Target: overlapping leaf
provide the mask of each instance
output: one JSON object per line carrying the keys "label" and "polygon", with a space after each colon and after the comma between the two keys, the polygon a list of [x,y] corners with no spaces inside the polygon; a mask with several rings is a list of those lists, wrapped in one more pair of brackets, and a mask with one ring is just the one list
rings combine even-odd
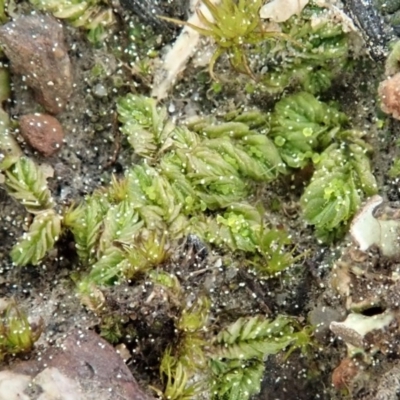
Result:
{"label": "overlapping leaf", "polygon": [[139,217],[132,204],[128,201],[124,201],[116,205],[112,205],[105,216],[103,222],[104,226],[99,240],[98,249],[98,256],[102,254],[115,242],[122,244],[128,245],[133,243],[138,232],[143,225],[143,221],[139,221]]}
{"label": "overlapping leaf", "polygon": [[29,231],[25,233],[21,239],[13,248],[11,252],[11,258],[16,265],[23,266],[29,264],[37,265],[43,259],[47,252],[53,248],[55,243],[58,239],[61,232],[61,217],[53,210],[46,210],[36,215],[29,229]]}
{"label": "overlapping leaf", "polygon": [[289,319],[281,316],[274,320],[270,320],[258,316],[249,318],[240,318],[234,323],[218,334],[215,342],[220,345],[218,353],[220,358],[231,359],[248,360],[254,358],[262,359],[269,355],[275,354],[282,350],[295,340],[291,334],[292,330]]}
{"label": "overlapping leaf", "polygon": [[103,1],[99,0],[29,0],[31,4],[40,10],[52,13],[56,18],[65,19],[72,25],[76,27],[82,27],[89,31],[88,38],[92,43],[97,44],[107,36],[107,32],[106,28],[116,22],[111,8],[104,7]]}
{"label": "overlapping leaf", "polygon": [[273,113],[271,125],[271,133],[282,157],[286,164],[293,168],[301,168],[308,164],[315,154],[317,154],[323,147],[323,142],[329,142],[335,135],[347,120],[346,116],[334,107],[321,102],[309,93],[301,92],[281,99],[275,106],[275,112]]}
{"label": "overlapping leaf", "polygon": [[318,233],[322,238],[341,230],[360,206],[362,199],[365,195],[372,195],[376,193],[377,187],[367,155],[369,148],[358,136],[358,132],[343,132],[347,139],[342,145],[333,144],[322,153],[316,165],[316,170],[311,182],[306,189],[301,199],[301,204],[305,219],[316,227]]}
{"label": "overlapping leaf", "polygon": [[175,126],[169,119],[165,108],[157,108],[155,100],[141,96],[135,96],[129,93],[127,96],[120,98],[117,104],[119,119],[123,124],[121,128],[122,133],[126,135],[130,144],[136,153],[146,158],[154,158],[158,152],[168,145],[168,139],[174,131]]}
{"label": "overlapping leaf", "polygon": [[106,215],[108,202],[106,201],[105,197],[99,198],[96,196],[91,196],[83,203],[74,209],[69,209],[64,216],[64,225],[71,230],[74,235],[76,249],[79,256],[83,263],[92,263],[95,258],[96,251],[101,231],[100,231],[103,221],[104,216]]}
{"label": "overlapping leaf", "polygon": [[25,157],[21,157],[11,168],[6,171],[6,179],[5,184],[10,194],[24,205],[28,211],[34,214],[53,207],[54,203],[50,191],[47,186],[46,178],[40,168],[29,158]]}
{"label": "overlapping leaf", "polygon": [[239,360],[235,359],[224,362],[217,360],[212,360],[210,363],[211,371],[214,377],[211,383],[212,389],[212,399],[217,400],[247,400],[260,391],[261,387],[261,383],[265,369],[263,361],[259,360]]}

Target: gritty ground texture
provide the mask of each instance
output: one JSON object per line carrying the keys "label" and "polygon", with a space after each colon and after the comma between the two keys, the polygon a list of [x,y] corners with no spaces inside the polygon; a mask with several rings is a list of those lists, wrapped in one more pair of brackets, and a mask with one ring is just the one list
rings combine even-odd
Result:
{"label": "gritty ground texture", "polygon": [[[0,298],[14,298],[33,320],[43,319],[44,330],[33,351],[17,358],[7,358],[0,367],[0,400],[28,399],[91,400],[148,400],[156,396],[148,385],[159,385],[159,360],[168,344],[177,340],[174,324],[179,304],[156,287],[141,280],[103,290],[107,312],[102,319],[83,307],[75,295],[74,270],[76,256],[71,236],[64,236],[39,267],[13,268],[8,254],[16,240],[28,227],[30,218],[23,207],[0,188]],[[150,23],[157,34],[158,47],[171,42],[175,30],[147,15],[131,16],[132,7],[147,3],[121,0],[118,22],[104,47],[95,48],[87,41],[85,33],[46,15],[26,16],[32,11],[23,1],[15,11],[19,18],[0,27],[0,39],[12,73],[12,98],[5,106],[11,117],[20,123],[16,136],[25,154],[52,170],[49,185],[58,207],[68,206],[110,181],[111,175],[122,176],[124,168],[138,161],[119,134],[115,103],[117,98],[133,90],[147,95],[150,91],[147,77],[130,68],[123,50],[126,45],[129,20]],[[346,297],[332,290],[330,270],[335,261],[348,251],[348,239],[331,247],[321,245],[316,240],[311,229],[299,220],[298,200],[303,184],[296,186],[297,175],[258,190],[266,210],[270,210],[278,197],[283,206],[278,212],[267,211],[271,221],[289,228],[299,253],[307,250],[307,257],[282,276],[261,280],[241,267],[244,261],[187,239],[174,243],[172,257],[162,268],[177,275],[190,301],[206,292],[210,298],[219,324],[229,323],[243,316],[288,314],[318,326],[315,336],[316,344],[307,358],[296,351],[287,361],[282,354],[267,359],[259,400],[362,399],[395,399],[393,393],[400,392],[399,333],[397,317],[384,338],[368,336],[369,344],[380,348],[369,365],[361,358],[356,366],[347,356],[345,344],[328,329],[332,321],[343,321],[347,314]],[[382,115],[376,102],[379,81],[383,80],[383,66],[370,60],[360,62],[352,76],[339,79],[325,97],[335,99],[350,116],[355,127],[367,131],[375,150],[373,162],[382,197],[392,202],[400,201],[398,182],[388,177],[387,172],[398,151],[395,143],[400,133],[398,122],[390,119],[383,129],[376,129],[376,117]],[[271,99],[256,95],[252,97],[236,92],[228,86],[225,92],[218,94],[209,90],[209,81],[204,85],[193,66],[189,66],[175,90],[165,102],[172,117],[177,120],[205,112],[228,111],[235,105],[255,105],[262,108],[271,103]],[[399,284],[387,283],[396,265],[384,263],[375,253],[371,259],[358,261],[380,265],[375,274],[365,276],[352,285],[352,297],[370,297],[372,290],[383,292],[385,307],[397,292]],[[117,347],[121,353],[99,336],[104,320],[120,315],[125,335]],[[176,7],[164,8],[162,12],[178,18],[185,18],[187,9],[180,4]],[[400,112],[388,103],[386,107],[394,115]],[[38,26],[45,26],[51,33],[44,35]],[[349,254],[342,262],[354,261]]]}

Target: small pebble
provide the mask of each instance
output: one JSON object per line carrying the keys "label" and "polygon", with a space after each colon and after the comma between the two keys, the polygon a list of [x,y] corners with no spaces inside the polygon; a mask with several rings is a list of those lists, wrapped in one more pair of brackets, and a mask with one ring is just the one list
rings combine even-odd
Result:
{"label": "small pebble", "polygon": [[94,95],[100,98],[103,97],[107,96],[108,93],[106,88],[104,85],[100,84],[96,84],[93,88],[92,91]]}
{"label": "small pebble", "polygon": [[29,145],[46,157],[50,157],[60,150],[63,143],[64,135],[62,127],[57,119],[49,115],[37,113],[35,114],[27,114],[19,118],[20,128],[20,132],[22,136]]}
{"label": "small pebble", "polygon": [[400,72],[395,75],[387,79],[380,83],[378,91],[381,102],[381,107],[384,112],[388,114],[391,114],[394,119],[400,119]]}

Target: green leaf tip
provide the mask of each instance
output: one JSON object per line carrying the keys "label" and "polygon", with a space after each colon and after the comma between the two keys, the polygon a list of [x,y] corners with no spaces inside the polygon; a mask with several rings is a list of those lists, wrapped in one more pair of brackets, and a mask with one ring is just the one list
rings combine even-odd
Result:
{"label": "green leaf tip", "polygon": [[53,14],[53,16],[59,19],[66,19],[73,27],[82,28],[88,31],[88,39],[94,44],[100,44],[107,36],[107,31],[106,29],[115,23],[115,17],[111,8],[105,7],[102,0],[30,0],[28,1],[39,10],[49,12]]}
{"label": "green leaf tip", "polygon": [[46,178],[39,166],[33,162],[30,158],[25,157],[21,157],[11,168],[6,171],[6,179],[5,181],[6,187],[10,195],[21,202],[30,213],[36,214],[53,207],[54,203],[50,191],[47,186]]}
{"label": "green leaf tip", "polygon": [[61,233],[61,217],[53,210],[46,210],[36,215],[28,231],[24,234],[20,240],[13,248],[11,252],[11,256],[13,263],[19,266],[24,266],[28,264],[36,265],[39,264],[49,250],[53,248]]}
{"label": "green leaf tip", "polygon": [[128,94],[117,101],[117,109],[120,122],[122,122],[121,132],[127,137],[128,141],[136,153],[142,157],[152,159],[156,157],[157,153],[163,149],[168,143],[167,140],[171,135],[175,127],[173,123],[169,120],[167,112],[164,107],[157,107],[155,100],[144,96],[136,96],[132,94]]}
{"label": "green leaf tip", "polygon": [[43,322],[40,318],[39,324],[35,326],[29,323],[28,319],[24,312],[20,310],[14,301],[11,301],[6,308],[2,312],[0,318],[0,359],[2,360],[7,354],[14,355],[20,353],[25,353],[31,351],[35,343],[39,338],[43,329]]}
{"label": "green leaf tip", "polygon": [[360,139],[358,131],[347,131],[343,133],[347,136],[340,145],[335,143],[330,146],[320,155],[313,178],[301,198],[301,205],[305,219],[316,227],[317,233],[320,238],[326,240],[341,233],[360,206],[363,198],[377,193],[377,184],[371,170],[370,162],[367,156],[369,149],[368,145]]}

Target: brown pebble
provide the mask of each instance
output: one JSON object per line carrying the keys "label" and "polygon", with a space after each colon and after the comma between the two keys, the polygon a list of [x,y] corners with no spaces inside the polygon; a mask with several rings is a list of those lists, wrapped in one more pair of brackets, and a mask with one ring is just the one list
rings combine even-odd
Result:
{"label": "brown pebble", "polygon": [[397,74],[387,79],[380,83],[378,91],[381,102],[381,107],[384,112],[392,115],[396,119],[400,119],[400,73]]}
{"label": "brown pebble", "polygon": [[346,388],[348,389],[354,379],[357,375],[359,371],[359,367],[357,366],[356,362],[349,358],[344,358],[341,362],[339,366],[333,371],[332,378],[332,383],[335,388],[340,390]]}
{"label": "brown pebble", "polygon": [[[93,331],[76,330],[69,333],[63,342],[58,346],[50,346],[37,357],[33,357],[28,361],[22,361],[12,365],[15,373],[35,376],[46,368],[56,368],[67,377],[76,383],[81,390],[82,398],[86,400],[157,400],[152,396],[148,395],[143,391],[127,366],[111,345]],[[62,385],[58,385],[58,389],[62,389]]]}
{"label": "brown pebble", "polygon": [[62,127],[56,118],[46,114],[35,113],[37,114],[27,114],[19,118],[20,128],[20,132],[22,136],[30,146],[42,154],[46,157],[49,157],[56,153],[62,146],[64,136]]}
{"label": "brown pebble", "polygon": [[33,89],[37,101],[51,114],[57,114],[65,108],[72,91],[72,68],[65,43],[62,25],[51,16],[38,15],[22,16],[0,27],[0,41],[6,55],[9,59],[12,71],[23,76],[27,85]]}

